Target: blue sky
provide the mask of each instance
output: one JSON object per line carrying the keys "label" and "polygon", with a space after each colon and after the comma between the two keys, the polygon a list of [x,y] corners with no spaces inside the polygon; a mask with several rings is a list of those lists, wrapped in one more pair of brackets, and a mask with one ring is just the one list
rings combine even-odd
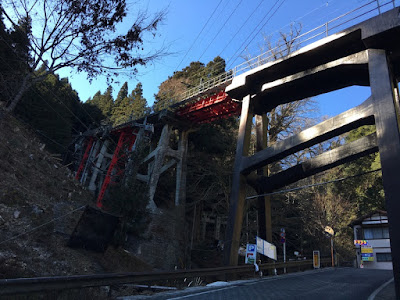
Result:
{"label": "blue sky", "polygon": [[[167,9],[167,15],[155,39],[148,39],[144,45],[144,49],[150,50],[165,46],[170,54],[139,70],[139,74],[132,78],[121,76],[117,79],[121,82],[113,85],[115,96],[125,80],[128,81],[129,90],[133,89],[139,81],[143,83],[144,95],[151,106],[160,84],[177,70],[181,70],[192,61],[201,61],[205,64],[218,55],[226,60],[229,68],[244,62],[240,55],[248,53],[254,56],[260,54],[260,47],[263,43],[263,36],[271,36],[272,42],[279,31],[286,32],[293,21],[302,23],[302,33],[310,30],[350,10],[370,2],[366,0],[277,0],[221,0],[205,0],[201,1],[187,0],[140,0],[141,9],[146,9],[150,13],[163,9]],[[317,97],[320,107],[320,115],[335,115],[360,103],[369,96],[369,88],[359,88],[351,88]],[[85,101],[99,90],[103,92],[107,89],[106,78],[99,78],[90,84],[86,79],[86,75],[70,73],[64,70],[60,75],[69,77],[72,87],[77,90],[82,101]],[[128,0],[131,13],[126,19],[132,19],[138,8],[138,4],[132,4],[134,0]]]}

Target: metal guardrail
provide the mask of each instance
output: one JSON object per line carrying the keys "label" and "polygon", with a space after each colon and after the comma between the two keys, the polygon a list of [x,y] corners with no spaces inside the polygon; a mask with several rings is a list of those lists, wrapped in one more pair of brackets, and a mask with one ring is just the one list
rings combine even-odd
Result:
{"label": "metal guardrail", "polygon": [[[14,295],[27,293],[42,292],[58,290],[79,289],[91,287],[110,286],[126,284],[147,283],[147,284],[156,283],[165,280],[169,280],[189,278],[204,277],[229,276],[236,274],[254,274],[254,265],[213,268],[206,269],[150,272],[121,273],[119,274],[106,274],[84,275],[47,277],[7,279],[0,280],[0,295]],[[305,260],[301,261],[296,261],[262,264],[260,267],[261,270],[271,270],[283,268],[296,268],[307,267],[312,268],[313,263],[312,260]],[[330,258],[326,259],[321,259],[321,265],[326,265],[330,263]]]}
{"label": "metal guardrail", "polygon": [[[298,49],[337,32],[357,23],[364,21],[374,16],[381,14],[384,9],[391,5],[395,6],[395,0],[389,0],[382,3],[378,0],[373,0],[369,2],[327,22],[307,32],[296,37],[290,41],[292,49]],[[289,55],[288,50],[286,43],[275,47],[251,59],[236,66],[232,69],[197,86],[188,90],[180,96],[180,101],[184,101],[204,92],[219,85],[226,83],[235,77],[249,70],[276,60],[278,55],[280,59]]]}

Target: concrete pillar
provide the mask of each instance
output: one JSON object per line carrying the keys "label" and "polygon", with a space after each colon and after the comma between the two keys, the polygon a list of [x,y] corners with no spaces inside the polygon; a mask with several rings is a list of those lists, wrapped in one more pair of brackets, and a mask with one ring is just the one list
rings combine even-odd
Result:
{"label": "concrete pillar", "polygon": [[149,189],[149,201],[148,208],[154,212],[157,208],[157,207],[154,201],[154,198],[157,187],[158,181],[161,174],[161,170],[163,166],[165,156],[165,152],[166,152],[168,148],[171,129],[169,125],[165,124],[162,130],[158,145],[155,151],[153,164],[150,176]]}
{"label": "concrete pillar", "polygon": [[385,195],[386,207],[388,215],[394,278],[397,299],[400,299],[400,202],[398,198],[399,192],[400,172],[400,135],[395,107],[394,82],[386,54],[384,50],[368,49],[369,65],[369,72],[371,92],[374,108],[375,123],[382,169],[382,176]]}
{"label": "concrete pillar", "polygon": [[186,186],[187,164],[187,160],[188,138],[188,131],[181,131],[179,137],[179,143],[178,147],[179,159],[177,164],[176,177],[176,187],[175,202],[175,206],[184,205],[186,201]]}
{"label": "concrete pillar", "polygon": [[97,187],[96,185],[96,181],[97,177],[102,165],[103,160],[107,152],[108,146],[110,142],[108,139],[104,141],[99,154],[97,157],[96,163],[94,168],[92,174],[88,188],[91,191],[95,191]]}
{"label": "concrete pillar", "polygon": [[[261,196],[257,198],[258,216],[258,224],[259,236],[272,244],[272,224],[271,201],[271,196]],[[255,115],[256,127],[256,152],[263,150],[267,147],[267,135],[268,125],[266,115]],[[257,175],[261,176],[265,175],[268,176],[268,166],[257,170]]]}
{"label": "concrete pillar", "polygon": [[101,143],[98,139],[90,151],[90,153],[86,162],[85,169],[84,167],[83,173],[81,179],[81,184],[84,185],[88,176],[89,171],[91,170],[90,166],[93,161],[94,161],[97,154],[99,150],[100,144]]}
{"label": "concrete pillar", "polygon": [[249,152],[250,139],[253,114],[253,110],[251,104],[251,96],[248,95],[243,98],[237,145],[233,175],[232,180],[232,186],[230,199],[229,216],[226,231],[224,251],[224,265],[237,265],[238,261],[238,253],[240,242],[241,229],[243,220],[243,213],[246,194],[246,177],[240,173],[241,165],[243,156],[247,156]]}

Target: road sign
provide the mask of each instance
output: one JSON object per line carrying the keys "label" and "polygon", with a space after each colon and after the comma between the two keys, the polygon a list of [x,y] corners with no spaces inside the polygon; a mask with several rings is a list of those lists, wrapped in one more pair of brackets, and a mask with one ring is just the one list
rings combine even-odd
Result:
{"label": "road sign", "polygon": [[276,246],[258,237],[256,237],[257,251],[257,252],[266,256],[272,259],[277,260],[277,257]]}
{"label": "road sign", "polygon": [[257,245],[255,244],[247,244],[246,250],[245,263],[248,264],[254,264],[256,261],[256,255]]}
{"label": "road sign", "polygon": [[286,233],[285,232],[281,232],[280,235],[283,239],[286,235]]}
{"label": "road sign", "polygon": [[320,268],[320,251],[316,250],[314,250],[313,253],[313,267],[316,268]]}
{"label": "road sign", "polygon": [[355,246],[360,245],[358,246],[368,245],[368,241],[366,240],[354,240],[354,245],[357,245]]}
{"label": "road sign", "polygon": [[365,245],[367,246],[361,246],[361,253],[373,253],[373,249],[372,246]]}
{"label": "road sign", "polygon": [[282,244],[286,242],[285,238],[281,238],[280,241]]}
{"label": "road sign", "polygon": [[374,257],[361,257],[362,261],[374,261]]}

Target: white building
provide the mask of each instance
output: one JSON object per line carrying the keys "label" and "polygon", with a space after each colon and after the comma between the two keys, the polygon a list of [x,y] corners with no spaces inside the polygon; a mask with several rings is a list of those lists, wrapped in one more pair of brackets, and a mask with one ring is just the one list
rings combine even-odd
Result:
{"label": "white building", "polygon": [[385,211],[376,210],[354,221],[350,225],[354,231],[354,239],[357,261],[357,267],[361,266],[364,268],[393,270],[391,253],[389,232],[387,212]]}

